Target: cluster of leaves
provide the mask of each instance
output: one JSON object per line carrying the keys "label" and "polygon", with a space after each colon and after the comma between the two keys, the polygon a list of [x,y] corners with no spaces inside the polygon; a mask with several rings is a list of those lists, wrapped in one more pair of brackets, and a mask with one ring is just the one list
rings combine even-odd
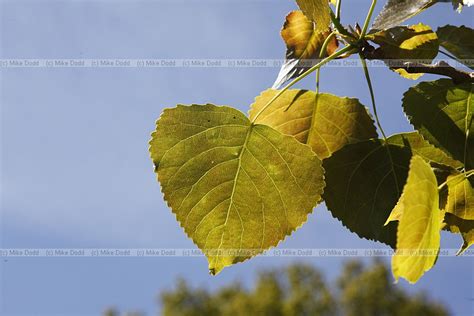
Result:
{"label": "cluster of leaves", "polygon": [[261,271],[258,275],[256,282],[251,288],[247,288],[236,282],[211,293],[203,288],[191,288],[186,281],[180,280],[175,289],[164,291],[161,295],[161,315],[168,316],[186,315],[190,316],[207,315],[232,316],[260,315],[283,316],[306,315],[328,316],[339,315],[353,316],[368,315],[391,315],[395,316],[410,315],[440,316],[449,314],[445,307],[437,302],[430,299],[422,293],[408,293],[393,284],[390,276],[390,272],[385,265],[377,261],[369,266],[365,266],[356,260],[346,263],[337,279],[330,283],[325,281],[322,272],[309,265],[301,264],[291,265],[285,268]]}
{"label": "cluster of leaves", "polygon": [[[430,316],[444,316],[450,314],[446,306],[428,296],[423,292],[409,292],[393,284],[389,270],[382,261],[376,260],[371,265],[365,265],[359,261],[349,261],[345,263],[337,278],[330,282],[326,281],[322,272],[311,265],[303,264],[294,264],[283,268],[262,270],[257,274],[255,283],[248,288],[237,281],[212,291],[202,287],[193,287],[184,279],[179,279],[174,287],[162,291],[159,296],[160,316],[245,316],[249,315],[276,316],[294,316],[299,315],[332,316],[390,315],[395,316],[417,315]],[[120,313],[116,308],[110,308],[104,311],[103,316],[146,316],[141,311]]]}
{"label": "cluster of leaves", "polygon": [[[331,213],[347,228],[361,237],[385,243],[397,250],[392,261],[392,270],[396,279],[400,276],[414,283],[435,263],[440,248],[440,233],[442,229],[461,234],[464,240],[460,253],[474,243],[474,173],[473,74],[452,67],[447,63],[430,64],[442,47],[472,69],[474,30],[468,27],[443,26],[435,32],[427,25],[399,26],[405,20],[438,2],[431,0],[413,1],[389,0],[369,31],[369,24],[375,4],[374,0],[362,27],[344,27],[340,20],[341,0],[335,1],[335,13],[327,0],[296,0],[301,10],[292,12],[287,16],[281,33],[287,47],[287,58],[272,89],[262,92],[250,107],[249,117],[231,107],[211,105],[181,105],[165,110],[158,121],[150,143],[150,152],[165,199],[186,233],[207,256],[211,273],[216,274],[225,267],[250,258],[276,245],[304,223],[315,206],[323,200]],[[451,77],[417,84],[404,93],[402,108],[416,131],[386,137],[378,118],[369,72],[366,63],[366,59],[381,59],[395,72],[408,79],[417,79],[425,72]],[[335,58],[346,58],[354,54],[359,55],[371,96],[375,123],[366,107],[356,99],[320,93],[318,84],[315,91],[290,89],[294,84],[315,71],[319,81],[319,68]],[[283,88],[276,89],[289,80],[293,80]]]}

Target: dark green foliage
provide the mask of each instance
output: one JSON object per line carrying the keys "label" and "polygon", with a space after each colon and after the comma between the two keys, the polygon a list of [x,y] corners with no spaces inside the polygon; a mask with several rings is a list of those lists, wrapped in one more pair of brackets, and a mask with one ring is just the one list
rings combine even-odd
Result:
{"label": "dark green foliage", "polygon": [[371,316],[375,315],[406,316],[412,315],[437,316],[448,315],[446,308],[439,303],[429,299],[424,293],[408,294],[393,284],[389,270],[382,262],[376,261],[370,266],[364,266],[361,262],[351,261],[346,264],[336,282],[329,284],[324,279],[322,273],[312,266],[303,264],[297,264],[281,269],[263,271],[259,273],[255,285],[248,289],[237,283],[221,288],[213,293],[201,288],[190,288],[183,279],[179,281],[175,289],[163,292],[160,297],[163,316],[198,316],[202,315],[237,316],[257,315],[280,316],[316,316],[321,315]]}

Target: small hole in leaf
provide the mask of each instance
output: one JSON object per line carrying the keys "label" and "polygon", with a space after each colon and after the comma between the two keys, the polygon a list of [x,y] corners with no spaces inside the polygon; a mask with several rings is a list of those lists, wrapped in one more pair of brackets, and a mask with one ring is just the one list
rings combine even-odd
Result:
{"label": "small hole in leaf", "polygon": [[209,122],[210,122],[210,120],[206,120]]}

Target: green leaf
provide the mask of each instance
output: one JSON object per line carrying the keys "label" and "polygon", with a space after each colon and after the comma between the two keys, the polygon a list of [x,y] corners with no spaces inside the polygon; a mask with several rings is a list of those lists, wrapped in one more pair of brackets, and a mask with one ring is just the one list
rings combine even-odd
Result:
{"label": "green leaf", "polygon": [[448,229],[453,233],[457,233],[461,234],[464,242],[458,252],[458,255],[462,254],[466,250],[474,243],[474,220],[464,220],[450,213],[446,213],[444,221]]}
{"label": "green leaf", "polygon": [[187,106],[179,105],[175,108],[165,110],[158,121],[150,143],[150,152],[165,199],[187,234],[208,257],[210,273],[217,274],[225,267],[245,260],[277,244],[305,222],[308,215],[320,200],[324,185],[322,164],[309,147],[288,136],[283,135],[268,126],[251,124],[247,117],[235,109],[208,104]]}
{"label": "green leaf", "polygon": [[316,31],[320,32],[328,30],[331,21],[330,18],[330,9],[328,0],[296,0],[297,3],[301,10],[306,16],[309,20],[313,21],[316,25]]}
{"label": "green leaf", "polygon": [[[321,160],[326,158],[347,144],[378,137],[372,120],[366,108],[356,99],[338,97],[330,94],[319,94],[317,98],[315,92],[304,90],[287,90],[267,108],[258,118],[257,123],[268,125],[285,134],[293,136],[301,142],[309,145]],[[249,112],[251,119],[277,94],[278,90],[267,90],[257,97]],[[292,106],[285,112],[289,105]]]}
{"label": "green leaf", "polygon": [[[300,11],[292,11],[287,16],[281,32],[281,35],[287,47],[286,59],[272,88],[278,88],[287,81],[297,77],[314,65],[311,60],[318,59],[322,45],[330,33],[329,31],[322,32],[316,31],[314,23],[310,20]],[[326,53],[320,57],[325,57],[333,53],[338,48],[338,43],[335,37],[333,37],[326,49]]]}
{"label": "green leaf", "polygon": [[323,197],[332,215],[340,220],[344,226],[361,237],[385,243],[394,248],[396,243],[396,230],[397,224],[393,222],[383,226],[400,197],[407,176],[411,153],[409,149],[395,145],[385,144],[383,140],[370,140],[347,145],[322,162],[326,173],[326,186]]}
{"label": "green leaf", "polygon": [[429,7],[438,1],[432,0],[388,0],[384,7],[375,20],[373,26],[372,24],[372,29],[379,30],[387,29],[401,24],[408,19],[418,14]]}
{"label": "green leaf", "polygon": [[441,79],[433,82],[423,82],[411,88],[404,94],[403,103],[403,108],[411,123],[421,134],[424,138],[437,147],[450,154],[453,158],[462,162],[468,170],[474,168],[474,124],[472,124],[472,120],[474,109],[474,99],[472,96],[472,83],[467,83],[456,85],[449,79]]}
{"label": "green leaf", "polygon": [[446,208],[446,212],[451,213],[462,219],[467,220],[474,220],[474,190],[472,182],[473,182],[472,178],[467,178],[461,174],[455,174],[447,177],[448,195]]}
{"label": "green leaf", "polygon": [[393,64],[389,61],[395,59],[396,63],[420,59],[425,62],[430,61],[437,56],[439,48],[438,39],[436,33],[432,31],[430,27],[420,23],[420,24],[409,26],[399,26],[377,32],[368,36],[372,41],[380,45],[373,54],[379,59],[385,60],[386,64],[393,70],[406,78],[416,80],[423,74],[417,73],[408,73],[405,69],[397,68],[397,64]]}
{"label": "green leaf", "polygon": [[474,70],[474,30],[468,27],[464,26],[459,27],[450,25],[446,25],[437,29],[437,33],[441,46],[445,48],[467,66]]}
{"label": "green leaf", "polygon": [[440,245],[440,232],[444,214],[439,208],[439,204],[438,187],[435,175],[429,164],[424,161],[420,156],[413,156],[410,164],[410,168],[407,181],[404,187],[401,202],[403,205],[403,212],[398,224],[397,241],[397,251],[392,258],[392,272],[397,282],[401,276],[411,283],[416,283],[425,272],[431,269],[435,262],[437,257]]}

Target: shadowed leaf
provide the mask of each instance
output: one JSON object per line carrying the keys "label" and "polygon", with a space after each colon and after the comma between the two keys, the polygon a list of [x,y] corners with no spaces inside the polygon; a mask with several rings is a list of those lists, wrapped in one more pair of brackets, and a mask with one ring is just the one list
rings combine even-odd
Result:
{"label": "shadowed leaf", "polygon": [[381,30],[393,27],[401,24],[410,18],[420,13],[431,6],[437,3],[452,3],[454,9],[461,11],[463,6],[469,6],[473,5],[473,0],[388,0],[384,7],[375,20],[372,26],[372,30]]}
{"label": "shadowed leaf", "polygon": [[396,243],[396,223],[392,222],[385,226],[384,224],[398,201],[404,184],[406,180],[411,153],[409,149],[394,145],[386,144],[381,140],[371,140],[347,145],[322,162],[326,173],[326,186],[323,197],[332,215],[340,220],[344,226],[361,237],[385,243],[394,248]]}
{"label": "shadowed leaf", "polygon": [[440,245],[440,235],[441,225],[444,215],[439,208],[438,185],[435,175],[429,164],[424,161],[420,156],[413,156],[410,164],[410,168],[407,181],[404,187],[400,201],[403,205],[403,211],[399,220],[397,236],[397,251],[392,258],[392,271],[397,282],[401,276],[411,283],[416,283],[422,275],[432,267],[436,260]]}
{"label": "shadowed leaf", "polygon": [[277,244],[306,221],[308,215],[320,200],[324,184],[321,163],[309,147],[288,136],[283,135],[268,126],[251,124],[247,117],[235,109],[208,104],[187,106],[179,105],[175,108],[165,110],[158,121],[150,143],[150,152],[165,199],[187,234],[208,257],[210,273],[217,274],[225,267],[245,260]]}
{"label": "shadowed leaf", "polygon": [[384,7],[375,20],[372,26],[373,29],[377,30],[381,30],[386,29],[402,24],[406,20],[418,14],[427,8],[436,3],[436,1],[432,0],[388,0]]}
{"label": "shadowed leaf", "polygon": [[[361,237],[382,242],[395,248],[396,236],[396,223],[391,221],[399,220],[403,211],[403,207],[399,201],[407,176],[410,160],[413,155],[419,155],[427,162],[441,166],[458,167],[460,163],[450,158],[443,152],[427,142],[416,132],[391,135],[385,144],[383,140],[372,140],[348,145],[338,151],[329,158],[323,161],[323,165],[326,171],[326,188],[323,196],[328,208],[335,217],[341,220],[344,225]],[[387,147],[390,151],[390,155],[388,155]]]}
{"label": "shadowed leaf", "polygon": [[445,218],[446,228],[453,233],[457,233],[461,234],[464,242],[458,252],[458,255],[462,254],[466,250],[474,243],[474,220],[464,220],[450,213],[446,213]]}
{"label": "shadowed leaf", "polygon": [[441,79],[433,82],[423,82],[411,88],[404,94],[403,103],[403,108],[411,123],[420,133],[424,138],[437,147],[448,153],[454,158],[464,163],[468,170],[474,168],[474,124],[472,124],[472,119],[474,111],[474,99],[472,96],[472,83],[467,83],[456,85],[450,79]]}
{"label": "shadowed leaf", "polygon": [[[311,146],[320,159],[326,158],[347,144],[378,137],[372,120],[366,108],[356,99],[338,97],[330,94],[319,94],[316,99],[316,92],[304,90],[287,90],[266,109],[257,119],[257,123],[268,125],[285,134],[293,136],[298,140]],[[250,119],[254,117],[278,92],[277,90],[267,90],[257,97],[249,112]],[[292,106],[285,112],[289,105]]]}
{"label": "shadowed leaf", "polygon": [[472,178],[467,178],[463,176],[459,176],[459,174],[449,176],[447,179],[448,191],[448,196],[446,208],[446,212],[451,213],[462,219],[467,220],[474,220],[474,190],[472,182],[473,182]]}
{"label": "shadowed leaf", "polygon": [[405,70],[397,67],[396,63],[414,60],[423,60],[424,63],[430,63],[432,59],[436,57],[438,53],[439,45],[437,36],[428,25],[419,24],[410,26],[399,26],[378,32],[370,35],[370,39],[381,46],[374,51],[376,58],[385,60],[387,65],[393,70],[402,76],[409,79],[417,79],[423,74],[419,73],[409,73]]}
{"label": "shadowed leaf", "polygon": [[417,132],[408,132],[393,135],[389,137],[388,142],[393,145],[397,145],[403,147],[409,147],[413,153],[422,157],[428,162],[434,165],[438,165],[447,166],[455,169],[464,166],[461,162],[453,159],[443,151],[437,148],[429,143]]}
{"label": "shadowed leaf", "polygon": [[474,30],[468,27],[464,26],[458,26],[446,25],[437,29],[437,33],[441,46],[445,48],[467,66],[474,70]]}

